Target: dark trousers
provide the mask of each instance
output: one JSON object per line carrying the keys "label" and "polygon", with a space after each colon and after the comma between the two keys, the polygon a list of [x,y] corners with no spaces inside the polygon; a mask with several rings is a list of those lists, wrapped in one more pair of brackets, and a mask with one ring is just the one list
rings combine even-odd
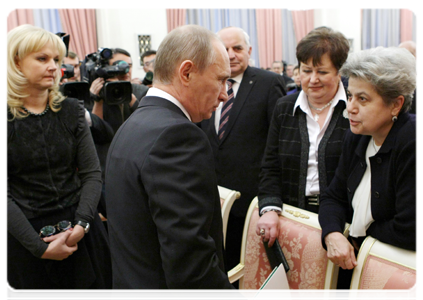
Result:
{"label": "dark trousers", "polygon": [[[240,263],[240,257],[242,241],[243,230],[245,221],[245,217],[239,217],[235,216],[231,213],[230,213],[228,221],[227,231],[226,236],[226,246],[224,254],[225,262],[225,271],[227,272],[229,271]],[[234,287],[238,288],[238,282],[233,283]]]}

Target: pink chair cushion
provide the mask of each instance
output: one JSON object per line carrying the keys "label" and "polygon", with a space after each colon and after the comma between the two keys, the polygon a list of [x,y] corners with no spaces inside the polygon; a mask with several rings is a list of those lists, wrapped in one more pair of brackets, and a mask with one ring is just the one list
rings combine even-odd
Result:
{"label": "pink chair cushion", "polygon": [[[297,222],[284,217],[279,217],[281,228],[278,239],[290,267],[288,274],[288,282],[291,289],[324,289],[325,276],[328,260],[326,255],[326,251],[321,247],[321,230]],[[247,241],[245,262],[244,289],[258,289],[272,271],[261,239],[255,232],[259,217],[257,208],[253,213],[250,223]]]}
{"label": "pink chair cushion", "polygon": [[370,255],[369,255],[365,264],[360,282],[360,289],[409,289],[415,285],[416,281],[416,271],[389,261]]}

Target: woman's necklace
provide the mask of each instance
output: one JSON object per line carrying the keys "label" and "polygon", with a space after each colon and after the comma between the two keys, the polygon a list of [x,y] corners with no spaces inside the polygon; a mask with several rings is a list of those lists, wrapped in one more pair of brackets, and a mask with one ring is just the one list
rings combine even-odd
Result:
{"label": "woman's necklace", "polygon": [[322,107],[321,108],[317,108],[312,105],[311,104],[307,99],[310,108],[319,112],[314,115],[314,120],[317,122],[319,119],[319,114],[326,108],[332,104],[333,100],[332,98],[332,100]]}
{"label": "woman's necklace", "polygon": [[47,113],[49,109],[49,104],[48,101],[45,109],[43,112],[36,114],[38,113],[34,113],[30,111],[23,106],[22,107],[22,108],[27,114],[35,116],[41,116]]}

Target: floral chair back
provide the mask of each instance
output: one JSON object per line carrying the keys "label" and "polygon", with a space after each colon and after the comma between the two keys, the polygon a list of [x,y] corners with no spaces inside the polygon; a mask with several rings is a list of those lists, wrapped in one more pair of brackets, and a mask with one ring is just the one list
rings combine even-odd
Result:
{"label": "floral chair back", "polygon": [[409,289],[415,285],[416,281],[416,252],[402,249],[380,242],[369,235],[363,243],[361,247],[357,258],[358,264],[353,273],[351,285],[351,289]]}
{"label": "floral chair back", "polygon": [[[326,253],[321,244],[321,229],[318,220],[318,215],[289,205],[284,204],[282,216],[279,218],[281,227],[278,239],[284,254],[290,267],[287,276],[290,289],[327,289],[336,288],[338,273],[339,269],[327,257]],[[259,217],[256,197],[251,204],[255,206],[251,213],[249,220],[244,229],[246,232],[246,242],[243,246],[241,258],[243,265],[243,277],[240,281],[240,288],[247,289],[259,289],[263,283],[272,271],[262,242],[260,237],[256,234],[255,230]],[[346,226],[345,234],[349,233]]]}

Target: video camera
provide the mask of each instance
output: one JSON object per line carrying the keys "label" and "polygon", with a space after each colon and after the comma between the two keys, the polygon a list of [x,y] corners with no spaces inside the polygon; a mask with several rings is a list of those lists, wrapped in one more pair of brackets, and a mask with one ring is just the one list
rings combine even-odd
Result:
{"label": "video camera", "polygon": [[[87,55],[81,66],[82,80],[89,83],[90,86],[94,80],[100,77],[106,79],[112,78],[120,75],[124,75],[129,72],[130,67],[129,64],[124,61],[117,61],[112,64],[114,65],[109,65],[109,61],[113,56],[112,50],[108,48],[99,48],[98,51]],[[100,92],[99,97],[104,100],[107,105],[116,105],[124,103],[128,103],[131,101],[132,91],[132,84],[128,81],[114,81],[110,82],[106,82]]]}
{"label": "video camera", "polygon": [[[84,82],[67,82],[60,85],[60,90],[63,95],[85,101],[89,101],[90,96],[89,91],[90,87],[88,83]],[[69,64],[62,64],[61,69],[61,73],[62,79],[68,79],[74,77],[74,67]]]}

